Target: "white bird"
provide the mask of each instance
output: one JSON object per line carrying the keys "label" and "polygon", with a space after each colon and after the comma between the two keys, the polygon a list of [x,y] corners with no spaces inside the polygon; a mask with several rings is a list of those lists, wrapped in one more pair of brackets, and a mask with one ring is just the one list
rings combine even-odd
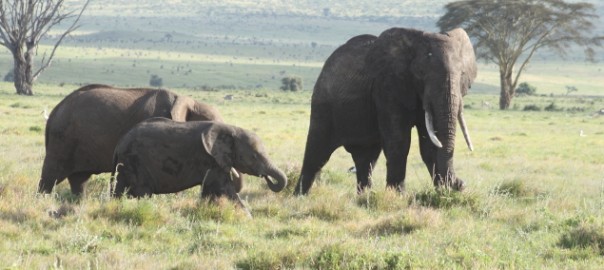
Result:
{"label": "white bird", "polygon": [[47,106],[45,106],[42,113],[44,118],[47,120],[49,119],[49,115],[47,111]]}
{"label": "white bird", "polygon": [[583,137],[587,136],[585,135],[583,130],[580,130],[580,134],[578,134],[582,137]]}

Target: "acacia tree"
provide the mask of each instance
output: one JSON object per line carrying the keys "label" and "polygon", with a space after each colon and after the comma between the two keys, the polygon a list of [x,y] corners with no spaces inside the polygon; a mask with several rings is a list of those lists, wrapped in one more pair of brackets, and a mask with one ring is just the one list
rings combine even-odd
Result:
{"label": "acacia tree", "polygon": [[[0,0],[0,44],[8,49],[13,56],[14,68],[14,84],[17,94],[22,95],[33,95],[32,88],[33,83],[43,71],[47,69],[51,64],[56,51],[64,38],[79,27],[78,22],[89,1],[87,0],[79,11],[64,11],[64,0]],[[34,71],[34,58],[37,53],[38,46],[42,38],[46,36],[50,29],[64,21],[69,21],[72,23],[57,38],[49,54],[44,53],[38,69]]]}
{"label": "acacia tree", "polygon": [[[446,5],[446,14],[441,17],[437,23],[441,31],[448,31],[457,27],[463,27],[475,43],[476,56],[499,66],[501,92],[500,97],[500,109],[504,110],[509,108],[520,76],[537,50],[543,48],[550,49],[562,56],[566,56],[566,50],[572,45],[578,45],[584,48],[588,60],[594,60],[594,53],[593,46],[600,46],[601,37],[594,37],[589,34],[595,29],[592,21],[598,18],[593,5],[588,3],[567,3],[561,0],[467,0],[453,2]],[[517,63],[519,67],[515,70]]]}

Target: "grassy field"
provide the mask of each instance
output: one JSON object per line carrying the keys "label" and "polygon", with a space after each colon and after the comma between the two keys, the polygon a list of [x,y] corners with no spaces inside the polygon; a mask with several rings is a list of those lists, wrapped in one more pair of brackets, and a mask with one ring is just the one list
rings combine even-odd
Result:
{"label": "grassy field", "polygon": [[[391,26],[403,26],[432,30],[444,0],[392,2],[388,1],[299,1],[294,5],[282,0],[242,1],[145,1],[110,0],[93,2],[83,18],[84,26],[58,50],[55,61],[34,87],[35,97],[16,96],[12,84],[0,82],[0,269],[436,269],[602,269],[604,257],[604,117],[595,113],[604,108],[603,63],[582,63],[582,54],[569,53],[569,61],[552,60],[547,54],[538,54],[521,79],[537,87],[537,96],[514,98],[511,110],[498,111],[498,68],[481,62],[476,82],[465,100],[466,118],[476,151],[470,152],[461,138],[457,141],[455,168],[469,186],[463,193],[436,193],[417,150],[417,139],[413,138],[406,179],[407,190],[403,195],[385,189],[385,163],[382,156],[374,173],[374,188],[362,195],[355,194],[355,176],[347,172],[354,162],[342,148],[335,152],[307,197],[294,197],[291,192],[299,174],[310,116],[310,91],[291,93],[278,91],[281,78],[290,74],[302,77],[305,91],[312,88],[324,61],[337,46],[356,34],[377,34]],[[43,159],[45,122],[41,111],[52,108],[64,97],[83,83],[102,83],[123,86],[146,86],[154,73],[163,79],[165,87],[218,107],[227,122],[256,132],[263,140],[271,157],[288,175],[290,184],[284,193],[271,193],[262,179],[247,176],[241,196],[253,214],[252,220],[226,200],[216,205],[199,200],[199,187],[181,193],[144,199],[108,199],[109,174],[94,175],[87,185],[87,195],[80,199],[72,197],[67,183],[61,183],[49,197],[36,194]],[[8,51],[0,49],[0,76],[4,76],[13,63]],[[579,90],[566,96],[566,86],[575,86]],[[40,56],[47,49],[48,43],[39,49]],[[223,100],[225,95],[234,95],[234,100]]]}
{"label": "grassy field", "polygon": [[[515,99],[516,109],[503,112],[483,104],[497,104],[496,95],[471,93],[466,99],[466,116],[476,150],[471,153],[459,139],[455,165],[459,175],[467,181],[469,187],[462,193],[436,193],[417,151],[417,142],[414,137],[408,166],[407,191],[401,195],[385,189],[385,165],[382,157],[376,169],[373,190],[361,195],[355,194],[355,177],[347,172],[353,161],[342,148],[335,152],[308,197],[293,197],[291,191],[300,169],[309,117],[310,92],[290,93],[266,90],[225,90],[210,92],[175,89],[179,92],[218,107],[228,122],[255,131],[263,140],[271,157],[288,175],[291,184],[287,191],[276,194],[269,191],[261,178],[247,177],[241,196],[252,211],[253,218],[249,219],[229,202],[213,205],[199,200],[199,188],[194,188],[180,194],[156,196],[148,199],[108,199],[109,174],[94,176],[87,185],[87,196],[79,200],[73,198],[66,183],[60,184],[52,196],[40,196],[35,193],[44,154],[44,120],[41,113],[44,107],[51,109],[76,86],[37,85],[38,97],[15,96],[10,85],[0,82],[0,240],[0,268],[19,269],[45,268],[88,269],[281,269],[285,268],[328,269],[402,269],[406,268],[487,269],[599,269],[604,263],[604,118],[593,113],[604,107],[604,97],[527,97]],[[523,111],[529,104],[538,107],[543,111]],[[234,101],[224,101],[223,95],[234,94]]]}

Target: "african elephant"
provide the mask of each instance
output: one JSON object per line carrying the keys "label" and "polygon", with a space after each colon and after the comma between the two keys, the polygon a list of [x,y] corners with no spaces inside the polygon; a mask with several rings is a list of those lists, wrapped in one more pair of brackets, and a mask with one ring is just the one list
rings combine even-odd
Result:
{"label": "african elephant", "polygon": [[[164,118],[151,118],[136,125],[119,141],[114,154],[114,164],[117,168],[117,181],[114,196],[122,196],[128,189],[128,194],[135,197],[148,196],[154,194],[173,193],[201,184],[201,196],[214,198],[224,195],[242,206],[237,193],[237,188],[231,179],[231,172],[235,169],[240,172],[265,178],[270,189],[275,192],[281,191],[287,184],[287,176],[271,162],[260,139],[253,133],[244,129],[226,124],[206,121],[177,122]],[[270,178],[274,179],[274,184]]]}
{"label": "african elephant", "polygon": [[406,28],[391,28],[377,36],[363,35],[354,37],[335,50],[325,63],[314,88],[312,97],[310,123],[301,174],[295,190],[295,194],[306,194],[313,183],[316,174],[328,160],[335,149],[342,146],[351,154],[356,167],[357,191],[361,192],[371,186],[371,173],[382,148],[387,161],[387,187],[403,191],[412,127],[416,127],[419,137],[420,154],[436,186],[462,190],[465,183],[456,176],[453,166],[453,156],[457,120],[459,122],[467,143],[472,151],[472,147],[463,116],[463,98],[476,76],[477,70],[473,47],[465,31],[459,28],[446,33],[430,33]]}
{"label": "african elephant", "polygon": [[177,121],[206,120],[223,121],[217,110],[206,104],[197,102],[190,98],[166,90],[144,89],[122,89],[104,85],[93,84],[85,86],[69,94],[53,109],[47,121],[45,133],[46,154],[42,168],[41,179],[39,183],[39,192],[50,193],[55,185],[67,177],[73,194],[81,194],[84,189],[84,184],[92,174],[96,174],[113,171],[112,156],[116,145],[120,137],[136,124],[146,119],[157,116],[171,118]]}

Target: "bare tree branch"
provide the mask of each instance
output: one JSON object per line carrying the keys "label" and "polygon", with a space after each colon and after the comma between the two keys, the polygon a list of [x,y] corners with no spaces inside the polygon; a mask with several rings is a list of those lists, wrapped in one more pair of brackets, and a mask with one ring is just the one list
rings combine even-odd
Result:
{"label": "bare tree branch", "polygon": [[[77,25],[84,11],[91,0],[87,0],[83,7],[71,25],[59,38],[55,44],[47,60],[45,62],[45,55],[41,62],[41,67],[35,72],[33,77],[35,81],[39,75],[51,65],[54,56],[57,49],[65,37],[71,34],[71,33],[79,28],[79,25]],[[49,26],[44,33],[48,32],[50,30]]]}
{"label": "bare tree branch", "polygon": [[[31,90],[33,82],[38,78],[40,74],[50,66],[57,50],[64,38],[79,28],[78,22],[91,0],[87,0],[81,9],[77,12],[73,11],[64,13],[62,9],[66,0],[0,0],[0,44],[10,50],[13,55],[14,63],[15,85],[18,94],[31,95],[33,94]],[[46,36],[52,28],[66,21],[70,21],[70,25],[57,39],[48,56],[45,53],[42,59],[40,67],[34,72],[34,58],[37,53],[38,46],[42,38]]]}

